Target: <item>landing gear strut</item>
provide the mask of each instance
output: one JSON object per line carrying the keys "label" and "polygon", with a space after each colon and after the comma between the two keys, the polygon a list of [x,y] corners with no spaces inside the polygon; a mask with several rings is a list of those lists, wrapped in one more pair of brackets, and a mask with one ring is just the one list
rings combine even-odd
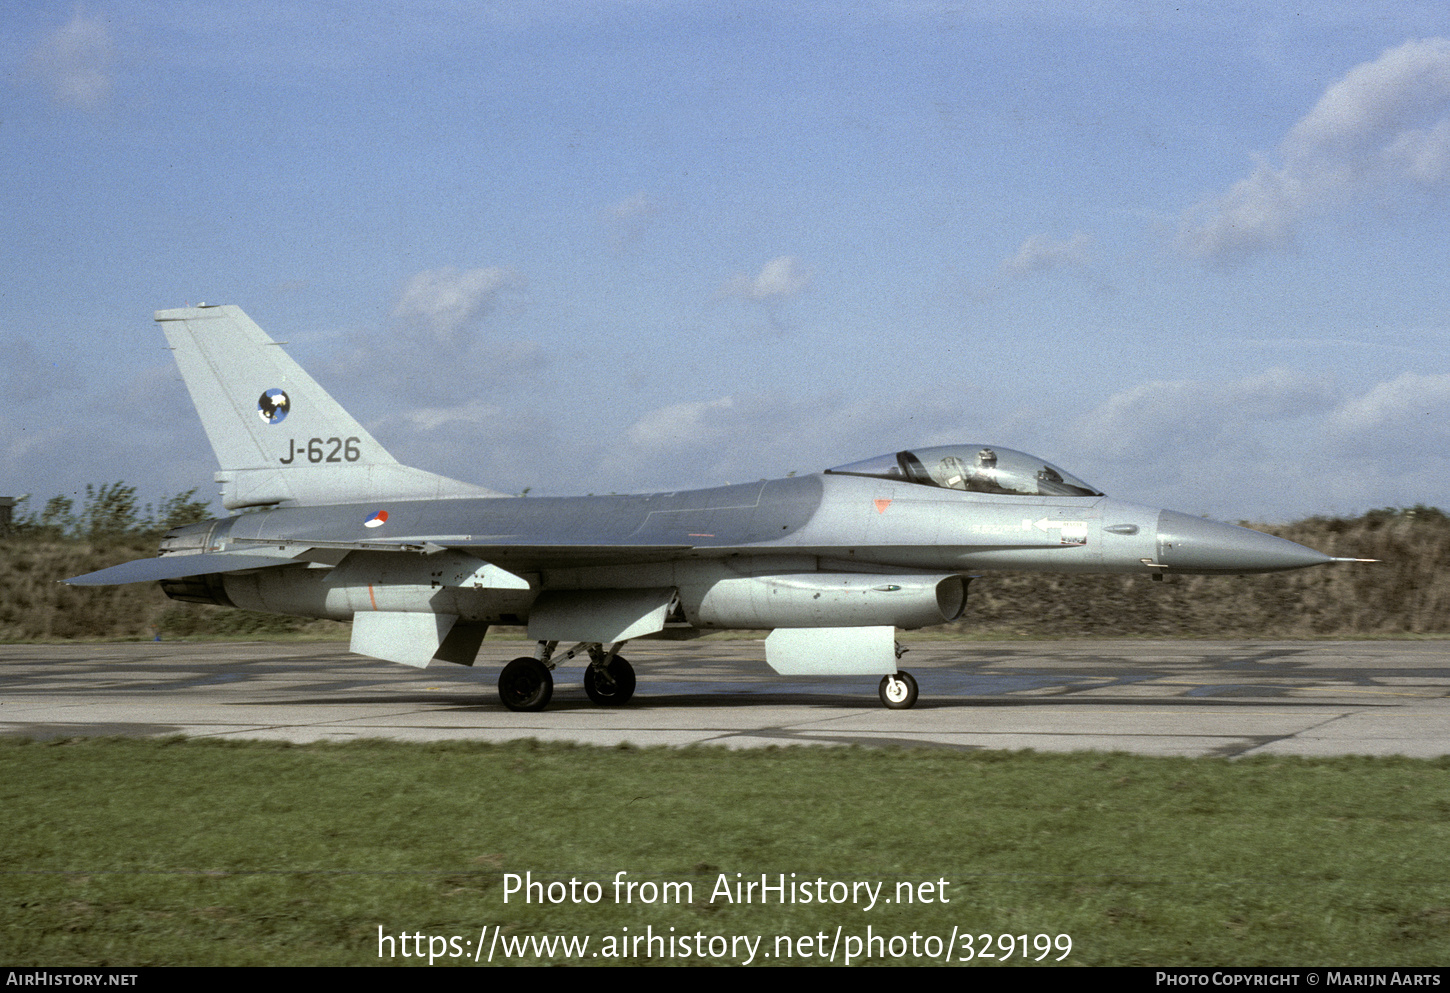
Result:
{"label": "landing gear strut", "polygon": [[916,703],[918,696],[918,688],[916,680],[907,672],[899,671],[895,674],[884,676],[879,684],[879,693],[882,703],[889,709],[909,709]]}

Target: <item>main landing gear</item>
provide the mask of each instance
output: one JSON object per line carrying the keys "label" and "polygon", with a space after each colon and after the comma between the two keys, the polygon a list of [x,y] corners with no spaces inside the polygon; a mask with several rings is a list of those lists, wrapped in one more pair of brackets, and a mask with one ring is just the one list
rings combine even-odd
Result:
{"label": "main landing gear", "polygon": [[[542,711],[552,697],[553,683],[552,671],[558,663],[554,654],[558,642],[540,642],[535,657],[520,657],[507,664],[499,678],[499,695],[505,707],[514,711]],[[637,685],[633,667],[616,652],[622,646],[621,642],[610,645],[607,651],[601,643],[580,643],[559,656],[557,660],[568,660],[583,652],[588,654],[590,660],[584,674],[584,689],[595,705],[612,707],[624,705],[632,696]]]}
{"label": "main landing gear", "polygon": [[614,656],[613,660],[607,664],[592,661],[584,674],[584,688],[586,693],[595,704],[602,706],[620,706],[627,702],[632,696],[636,686],[636,677],[631,665],[622,657]]}
{"label": "main landing gear", "polygon": [[500,676],[498,685],[500,697],[505,706],[512,711],[541,711],[546,707],[552,696],[553,680],[550,668],[542,662],[531,657],[519,657],[506,665]]}
{"label": "main landing gear", "polygon": [[[583,678],[585,692],[594,704],[601,707],[619,707],[630,701],[636,687],[636,675],[630,663],[617,653],[624,643],[614,643],[606,649],[601,643],[579,643],[561,655],[554,655],[558,642],[540,642],[535,657],[519,657],[507,664],[499,677],[499,695],[505,707],[514,711],[541,711],[549,704],[553,690],[552,671],[559,662],[587,653],[589,660]],[[888,709],[910,709],[918,700],[918,684],[910,673],[899,671],[882,678],[878,688],[881,701]],[[898,657],[905,650],[898,647]]]}

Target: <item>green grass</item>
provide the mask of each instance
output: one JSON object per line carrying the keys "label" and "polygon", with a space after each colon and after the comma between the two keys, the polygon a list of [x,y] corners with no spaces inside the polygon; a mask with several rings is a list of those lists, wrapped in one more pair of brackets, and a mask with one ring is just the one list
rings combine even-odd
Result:
{"label": "green grass", "polygon": [[[596,951],[606,937],[655,933],[765,936],[764,952],[778,935],[875,935],[1069,934],[1074,944],[1067,963],[1145,965],[1444,964],[1450,943],[1450,760],[1366,759],[1176,760],[1127,756],[806,748],[750,751],[584,748],[523,743],[411,745],[379,742],[311,746],[226,742],[91,739],[48,743],[0,741],[0,960],[12,964],[361,964],[378,962],[378,933],[476,937],[481,927],[505,926],[507,936],[589,935]],[[946,902],[878,907],[732,904],[709,894],[722,872],[733,883],[736,873],[885,885],[947,880]],[[541,881],[599,881],[605,897],[597,905],[504,903],[505,874],[529,872]],[[611,880],[622,869],[633,882],[690,882],[694,900],[678,905],[615,904]]]}

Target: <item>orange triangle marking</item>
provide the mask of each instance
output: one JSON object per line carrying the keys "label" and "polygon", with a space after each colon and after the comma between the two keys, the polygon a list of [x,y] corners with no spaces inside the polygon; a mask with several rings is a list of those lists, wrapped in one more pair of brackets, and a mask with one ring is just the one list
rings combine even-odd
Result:
{"label": "orange triangle marking", "polygon": [[886,510],[892,502],[892,499],[875,499],[873,502],[879,514],[884,514]]}

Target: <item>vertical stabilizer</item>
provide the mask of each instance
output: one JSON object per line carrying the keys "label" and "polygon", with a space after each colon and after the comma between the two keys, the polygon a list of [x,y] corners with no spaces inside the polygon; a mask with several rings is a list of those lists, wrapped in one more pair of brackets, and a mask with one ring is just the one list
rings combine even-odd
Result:
{"label": "vertical stabilizer", "polygon": [[216,478],[222,485],[223,505],[230,509],[275,504],[319,504],[399,499],[499,496],[492,491],[402,465],[236,305],[159,310],[154,317],[162,326],[221,468]]}

